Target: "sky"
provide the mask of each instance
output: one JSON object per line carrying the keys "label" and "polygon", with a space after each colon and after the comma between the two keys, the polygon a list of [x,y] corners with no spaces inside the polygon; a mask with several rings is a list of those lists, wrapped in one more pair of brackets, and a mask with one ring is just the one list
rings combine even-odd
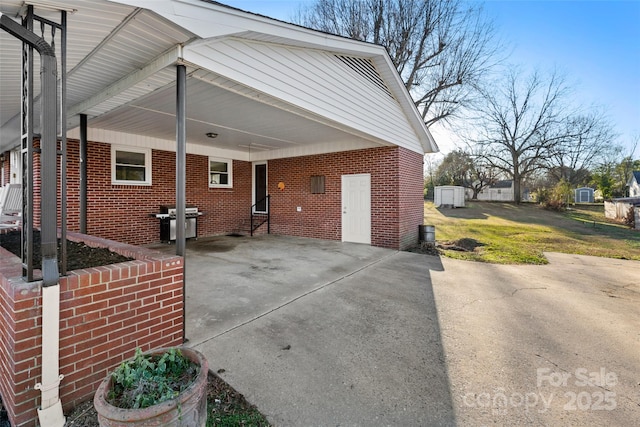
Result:
{"label": "sky", "polygon": [[[508,62],[519,65],[526,71],[536,69],[547,71],[555,68],[564,74],[574,91],[574,102],[585,107],[596,105],[603,108],[619,134],[618,142],[630,152],[634,135],[640,135],[640,0],[488,0],[483,2],[486,14],[494,20],[498,35],[508,47]],[[218,0],[224,4],[289,22],[301,5],[310,4],[314,0]],[[445,154],[455,148],[455,137],[445,129],[431,128],[432,132],[441,150]],[[635,150],[634,158],[640,158],[640,145]]]}

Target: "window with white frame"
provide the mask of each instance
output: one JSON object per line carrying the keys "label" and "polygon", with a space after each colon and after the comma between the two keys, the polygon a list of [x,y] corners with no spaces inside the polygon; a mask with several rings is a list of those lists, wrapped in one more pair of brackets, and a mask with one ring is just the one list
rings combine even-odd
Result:
{"label": "window with white frame", "polygon": [[127,185],[151,185],[151,155],[152,157],[151,149],[116,146],[112,145],[111,150],[112,184]]}
{"label": "window with white frame", "polygon": [[232,167],[233,163],[231,159],[226,159],[210,157],[209,160],[209,175],[208,179],[210,188],[232,188]]}

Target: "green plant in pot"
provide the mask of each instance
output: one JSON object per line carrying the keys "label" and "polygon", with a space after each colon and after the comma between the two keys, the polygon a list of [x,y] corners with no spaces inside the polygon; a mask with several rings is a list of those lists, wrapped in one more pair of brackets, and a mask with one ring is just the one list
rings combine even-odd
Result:
{"label": "green plant in pot", "polygon": [[97,410],[100,427],[148,426],[152,425],[192,427],[205,426],[207,415],[206,391],[208,370],[208,364],[204,356],[196,350],[187,348],[171,348],[142,353],[138,348],[134,358],[123,363],[101,383],[94,397],[94,405]]}

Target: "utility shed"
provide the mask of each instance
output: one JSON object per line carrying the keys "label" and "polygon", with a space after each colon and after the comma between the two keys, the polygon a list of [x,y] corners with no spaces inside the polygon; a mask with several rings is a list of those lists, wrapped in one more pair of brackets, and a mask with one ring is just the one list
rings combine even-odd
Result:
{"label": "utility shed", "polygon": [[444,206],[451,207],[465,207],[465,192],[463,187],[459,186],[436,186],[434,189],[434,203],[436,207]]}
{"label": "utility shed", "polygon": [[594,203],[594,189],[587,187],[583,187],[575,189],[575,194],[574,199],[575,203]]}

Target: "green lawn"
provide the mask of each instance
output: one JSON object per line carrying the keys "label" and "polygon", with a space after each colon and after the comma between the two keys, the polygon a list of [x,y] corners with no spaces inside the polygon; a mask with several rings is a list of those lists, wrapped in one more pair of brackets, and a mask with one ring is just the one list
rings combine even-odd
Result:
{"label": "green lawn", "polygon": [[630,229],[624,225],[613,223],[605,219],[602,205],[573,206],[565,212],[547,211],[534,204],[517,205],[508,203],[496,203],[467,201],[465,208],[446,208],[436,209],[432,203],[425,202],[425,224],[435,226],[437,243],[458,242],[462,239],[473,242],[478,246],[472,251],[441,250],[443,254],[448,257],[486,262],[506,264],[543,264],[548,263],[542,252],[557,252],[625,259],[640,260],[640,231]]}

